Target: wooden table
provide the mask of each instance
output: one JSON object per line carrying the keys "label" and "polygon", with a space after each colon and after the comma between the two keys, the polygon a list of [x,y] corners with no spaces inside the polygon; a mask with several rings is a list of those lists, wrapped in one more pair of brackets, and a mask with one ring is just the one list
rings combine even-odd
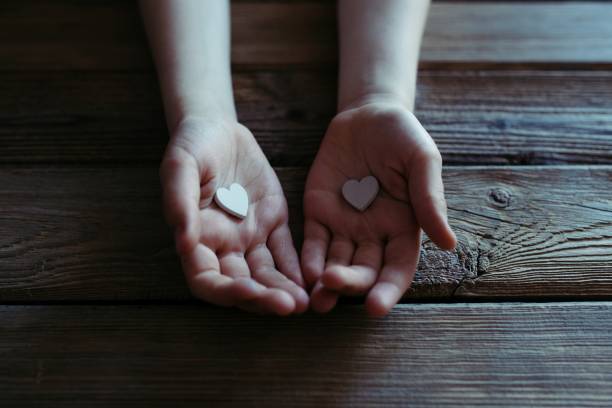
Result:
{"label": "wooden table", "polygon": [[[190,297],[173,250],[172,236],[162,220],[157,169],[167,138],[158,87],[135,3],[121,1],[9,0],[0,8],[0,406],[314,406],[612,406],[612,2],[434,2],[424,40],[416,112],[443,152],[450,221],[461,239],[457,251],[444,253],[425,241],[416,280],[402,303],[385,319],[368,319],[358,302],[346,302],[330,315],[309,314],[293,318],[260,317],[204,305]],[[334,2],[317,0],[242,1],[232,3],[234,85],[240,120],[252,129],[281,179],[290,203],[293,234],[301,242],[301,195],[306,172],[334,110],[336,86],[336,44]]]}

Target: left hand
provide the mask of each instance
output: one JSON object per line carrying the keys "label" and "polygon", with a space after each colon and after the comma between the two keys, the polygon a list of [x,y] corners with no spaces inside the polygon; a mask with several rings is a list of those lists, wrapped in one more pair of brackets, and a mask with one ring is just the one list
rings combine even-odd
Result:
{"label": "left hand", "polygon": [[[420,227],[442,249],[453,249],[456,244],[456,238],[447,221],[441,172],[442,160],[435,143],[413,114],[398,102],[369,102],[347,110],[337,115],[331,123],[308,175],[304,196],[305,236],[302,251],[302,269],[307,283],[312,286],[311,305],[316,311],[326,312],[334,307],[339,294],[352,295],[367,294],[366,309],[373,316],[385,315],[400,299],[409,286],[416,270],[420,246]],[[369,175],[376,177],[380,185],[379,194],[367,209],[361,212],[350,206],[343,198],[341,188],[348,179],[360,179]]]}
{"label": "left hand", "polygon": [[[309,298],[305,291],[299,263],[288,225],[288,209],[281,186],[275,173],[249,130],[235,120],[213,117],[190,117],[178,125],[167,148],[160,171],[164,195],[164,206],[168,221],[174,227],[177,247],[189,287],[195,296],[218,305],[233,306],[252,312],[285,315],[304,312],[308,306]],[[228,186],[235,182],[241,184],[248,193],[249,201],[248,216],[242,220],[230,215],[219,207],[213,199],[217,188]]]}

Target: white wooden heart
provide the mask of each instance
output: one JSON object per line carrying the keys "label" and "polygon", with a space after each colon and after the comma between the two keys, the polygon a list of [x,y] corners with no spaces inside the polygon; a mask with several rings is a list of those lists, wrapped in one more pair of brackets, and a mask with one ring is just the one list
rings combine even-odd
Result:
{"label": "white wooden heart", "polygon": [[376,178],[372,176],[367,176],[359,180],[351,179],[344,183],[342,189],[342,193],[347,202],[358,210],[363,211],[368,207],[377,196],[379,189],[379,184]]}
{"label": "white wooden heart", "polygon": [[229,189],[221,187],[216,190],[215,197],[215,202],[224,210],[230,214],[235,216],[241,219],[245,218],[248,212],[248,207],[249,203],[248,199],[248,195],[245,189],[239,183],[234,183],[230,185]]}

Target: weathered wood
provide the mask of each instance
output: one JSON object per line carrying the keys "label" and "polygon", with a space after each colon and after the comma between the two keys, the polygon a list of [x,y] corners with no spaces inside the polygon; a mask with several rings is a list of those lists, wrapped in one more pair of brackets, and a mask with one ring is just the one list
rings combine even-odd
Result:
{"label": "weathered wood", "polygon": [[[438,144],[447,164],[503,164],[612,163],[612,78],[612,72],[585,71],[421,71],[419,78],[417,114]],[[152,73],[117,72],[48,72],[0,72],[0,149],[3,153],[0,163],[98,162],[111,163],[158,163],[168,138],[157,83]],[[333,72],[317,70],[239,72],[234,75],[235,96],[240,119],[253,131],[273,165],[308,165],[312,161],[329,121],[335,112],[336,76]]]}
{"label": "weathered wood", "polygon": [[445,61],[460,62],[478,61],[483,62],[541,62],[547,64],[558,62],[565,63],[582,62],[610,62],[612,58],[612,27],[609,23],[612,18],[612,5],[601,2],[548,2],[544,1],[512,2],[495,1],[466,3],[458,1],[449,3],[434,3],[431,8],[430,17],[423,41],[423,57],[424,61],[441,62]]}
{"label": "weathered wood", "polygon": [[259,317],[234,311],[192,306],[0,306],[0,404],[8,407],[43,406],[112,406],[151,407],[175,405],[186,406],[336,406],[340,407],[419,406],[453,407],[476,406],[609,407],[612,403],[612,302],[584,303],[502,304],[445,304],[399,305],[386,319],[368,319],[360,307],[343,307],[326,317],[311,314],[287,319]]}
{"label": "weathered wood", "polygon": [[482,296],[518,297],[559,296],[612,296],[612,175],[610,167],[573,167],[559,168],[533,167],[514,170],[509,168],[492,170],[481,167],[479,174],[477,168],[471,168],[468,174],[463,168],[447,169],[445,177],[450,219],[461,240],[458,250],[459,259],[467,261],[464,265],[470,271],[454,292],[455,296],[463,297]]}
{"label": "weathered wood", "polygon": [[[111,305],[0,306],[0,406],[299,406],[612,406],[612,302],[398,305],[387,319],[367,319],[361,307],[340,306],[332,315],[274,319],[193,304],[185,285],[170,234],[161,216],[157,168],[167,137],[156,81],[135,3],[118,1],[32,0],[0,4],[0,181],[0,302],[168,302],[164,305]],[[438,143],[447,164],[491,164],[612,163],[612,24],[612,4],[588,2],[491,2],[435,2],[424,41],[418,95],[418,115]],[[425,241],[417,275],[406,299],[612,299],[612,166],[560,166],[556,167],[446,167],[445,172],[449,217],[461,241],[456,251],[442,252]],[[290,204],[292,228],[297,242],[301,239],[301,194],[306,171],[335,108],[336,44],[334,2],[317,0],[232,2],[234,82],[240,119],[253,130],[271,161],[277,168]]]}
{"label": "weathered wood", "polygon": [[436,141],[447,163],[493,163],[516,164],[589,163],[612,163],[612,117],[609,113],[612,106],[606,90],[611,90],[612,72],[558,71],[535,72],[531,71],[503,72],[471,71],[450,71],[446,72],[424,72],[420,75],[417,102],[417,114]]}
{"label": "weathered wood", "polygon": [[[426,65],[450,62],[471,63],[505,62],[516,63],[612,63],[612,28],[609,23],[612,19],[612,5],[601,2],[569,2],[565,3],[537,2],[436,2],[432,6],[423,44],[422,61]],[[1,43],[0,70],[44,69],[151,69],[151,63],[135,2],[113,1],[92,1],[88,2],[30,0],[3,2],[0,11]],[[295,2],[274,1],[270,2],[239,2],[232,5],[233,61],[237,67],[272,65],[329,65],[335,63],[337,51],[335,17],[335,3],[331,1],[315,1]]]}
{"label": "weathered wood", "polygon": [[[611,297],[612,287],[612,166],[562,167],[447,167],[445,175],[450,221],[458,233],[460,244],[455,252],[441,252],[425,241],[419,270],[408,296],[414,298],[469,297]],[[157,173],[155,167],[102,169],[74,168],[0,170],[0,301],[185,299],[189,296],[173,251],[172,239],[162,220]],[[288,198],[293,231],[298,244],[301,237],[301,198],[305,168],[278,168],[278,173]]]}

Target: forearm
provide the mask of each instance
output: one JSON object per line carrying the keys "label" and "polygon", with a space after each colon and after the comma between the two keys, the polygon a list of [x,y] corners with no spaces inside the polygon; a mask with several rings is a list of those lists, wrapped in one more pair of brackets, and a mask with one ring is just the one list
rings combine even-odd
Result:
{"label": "forearm", "polygon": [[229,0],[140,0],[140,6],[156,65],[160,82],[168,125],[172,131],[180,121],[190,116],[200,116],[221,115],[235,119],[236,115],[233,100],[231,79],[230,48]]}
{"label": "forearm", "polygon": [[340,39],[340,71],[338,105],[340,111],[357,104],[380,98],[390,98],[404,104],[408,109],[413,110],[416,87],[416,81],[420,44],[429,6],[429,0],[338,0],[338,12]]}

